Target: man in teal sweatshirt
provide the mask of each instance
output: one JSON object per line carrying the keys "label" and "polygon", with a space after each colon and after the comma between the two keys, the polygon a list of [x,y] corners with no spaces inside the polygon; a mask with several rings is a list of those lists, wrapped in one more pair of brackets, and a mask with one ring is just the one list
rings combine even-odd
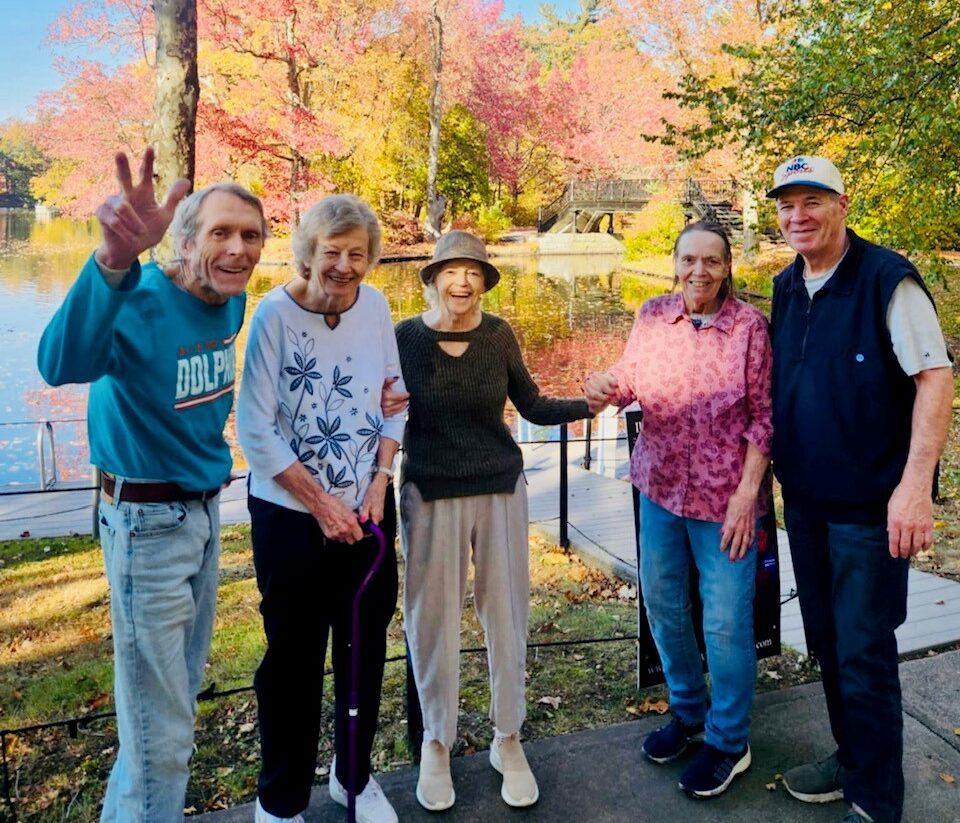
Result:
{"label": "man in teal sweatshirt", "polygon": [[[121,191],[97,208],[103,238],[42,335],[38,355],[39,370],[49,384],[90,383],[87,424],[92,463],[101,469],[100,532],[110,591],[119,749],[108,783],[101,819],[104,823],[168,823],[182,818],[196,706],[213,627],[219,555],[219,492],[230,476],[231,455],[222,433],[233,401],[236,338],[243,320],[246,286],[262,250],[267,228],[260,200],[235,183],[218,183],[187,196],[188,180],[175,182],[162,205],[156,201],[153,184],[153,151],[147,148],[135,183],[126,155],[117,154],[116,169]],[[169,227],[177,259],[165,271],[152,262],[141,266],[137,257],[160,241]]]}

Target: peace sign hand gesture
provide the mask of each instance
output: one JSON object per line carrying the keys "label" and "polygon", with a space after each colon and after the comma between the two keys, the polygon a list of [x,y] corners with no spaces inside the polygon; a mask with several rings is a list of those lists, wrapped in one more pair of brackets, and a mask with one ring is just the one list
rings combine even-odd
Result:
{"label": "peace sign hand gesture", "polygon": [[174,182],[163,205],[157,204],[153,182],[154,150],[148,147],[144,153],[140,168],[140,179],[134,186],[129,161],[125,153],[121,152],[115,156],[117,178],[122,192],[109,198],[95,211],[102,228],[102,241],[95,254],[96,261],[107,269],[127,270],[142,252],[154,246],[161,240],[171,221],[176,207],[190,189],[190,182],[182,177]]}

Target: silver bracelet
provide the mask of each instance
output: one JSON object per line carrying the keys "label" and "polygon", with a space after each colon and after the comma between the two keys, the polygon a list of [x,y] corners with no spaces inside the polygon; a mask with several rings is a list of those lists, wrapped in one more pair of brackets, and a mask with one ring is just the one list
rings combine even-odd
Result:
{"label": "silver bracelet", "polygon": [[389,466],[377,465],[375,473],[382,473],[386,475],[389,479],[393,479],[394,475],[393,469]]}

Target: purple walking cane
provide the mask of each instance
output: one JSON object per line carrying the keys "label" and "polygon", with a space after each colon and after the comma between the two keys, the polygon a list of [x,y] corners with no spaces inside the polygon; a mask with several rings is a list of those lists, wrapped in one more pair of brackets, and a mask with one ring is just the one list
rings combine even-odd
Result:
{"label": "purple walking cane", "polygon": [[348,781],[347,792],[348,800],[347,811],[348,823],[356,823],[357,763],[359,708],[360,632],[360,607],[363,596],[373,577],[381,565],[387,553],[387,543],[382,530],[372,521],[368,521],[365,525],[377,542],[378,548],[376,556],[353,598],[352,607],[350,653],[350,682],[348,716]]}

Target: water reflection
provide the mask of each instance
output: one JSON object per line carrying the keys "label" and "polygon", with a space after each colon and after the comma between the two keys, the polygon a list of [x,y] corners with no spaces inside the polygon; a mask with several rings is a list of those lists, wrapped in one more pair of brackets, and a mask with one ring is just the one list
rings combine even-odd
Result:
{"label": "water reflection", "polygon": [[[531,371],[544,392],[557,396],[580,396],[580,381],[586,372],[609,365],[623,349],[636,308],[648,297],[665,292],[670,282],[619,270],[620,257],[605,255],[503,256],[494,259],[503,276],[498,286],[483,298],[483,309],[508,319],[515,331]],[[86,386],[70,386],[53,389],[45,385],[36,369],[36,349],[42,329],[57,307],[98,240],[97,224],[56,218],[40,224],[27,212],[0,214],[0,424],[45,419],[60,420],[85,416]],[[426,304],[418,274],[421,262],[379,265],[366,279],[386,295],[396,321],[424,311]],[[0,425],[0,486],[13,482],[37,482],[32,426]],[[58,463],[72,478],[88,472],[82,424],[57,431]],[[266,291],[295,277],[292,267],[285,265],[260,265],[248,287],[248,318]],[[242,373],[247,322],[238,343],[238,370]],[[287,250],[280,244],[274,253],[284,254]]]}
{"label": "water reflection", "polygon": [[536,261],[537,271],[547,277],[565,280],[574,280],[579,277],[601,277],[609,275],[622,268],[622,255],[616,254],[596,254],[592,255],[578,254],[556,255],[540,255]]}

